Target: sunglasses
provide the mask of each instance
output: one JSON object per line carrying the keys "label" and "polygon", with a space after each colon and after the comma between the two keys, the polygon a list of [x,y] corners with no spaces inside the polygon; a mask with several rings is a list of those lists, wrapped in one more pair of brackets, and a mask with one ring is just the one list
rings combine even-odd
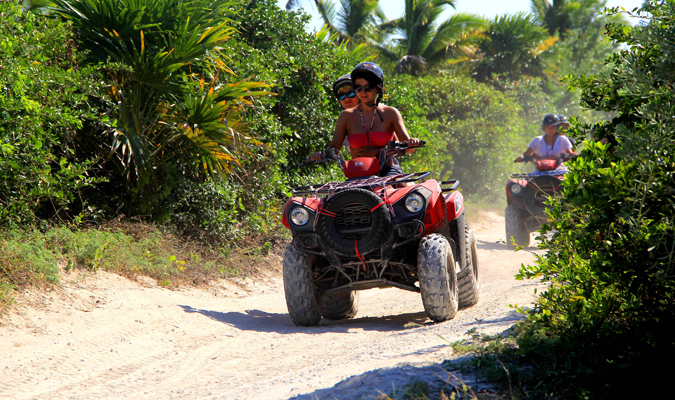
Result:
{"label": "sunglasses", "polygon": [[356,85],[354,88],[354,89],[356,93],[360,93],[362,90],[366,92],[367,93],[369,93],[376,89],[376,87],[375,85],[367,84],[364,86]]}
{"label": "sunglasses", "polygon": [[352,90],[349,91],[349,92],[337,94],[339,95],[337,97],[339,101],[343,101],[344,100],[348,97],[349,98],[354,98],[356,97],[356,93]]}

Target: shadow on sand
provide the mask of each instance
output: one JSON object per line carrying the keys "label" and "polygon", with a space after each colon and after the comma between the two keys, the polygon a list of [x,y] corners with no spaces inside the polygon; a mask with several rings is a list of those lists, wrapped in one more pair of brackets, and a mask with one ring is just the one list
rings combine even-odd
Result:
{"label": "shadow on sand", "polygon": [[[396,367],[378,369],[350,377],[329,388],[316,390],[312,392],[292,397],[288,400],[334,400],[373,399],[383,394],[398,398],[408,398],[403,396],[407,385],[419,382],[426,384],[432,389],[432,398],[436,398],[441,388],[448,397],[455,388],[460,388],[463,383],[475,390],[484,385],[476,384],[474,376],[463,376],[457,371],[448,371],[438,364],[419,366],[407,364]],[[461,362],[467,358],[463,357],[454,361]]]}
{"label": "shadow on sand", "polygon": [[[496,251],[508,253],[512,253],[515,251],[515,247],[509,246],[504,242],[495,242],[482,240],[478,239],[476,242],[477,248],[479,250],[492,251]],[[521,250],[522,251],[534,252],[536,250],[541,250],[536,246],[539,242],[532,237],[531,245]]]}
{"label": "shadow on sand", "polygon": [[298,327],[294,325],[287,313],[271,313],[255,309],[242,312],[223,312],[199,309],[186,305],[179,305],[186,313],[198,313],[214,320],[244,331],[271,332],[286,334],[302,333],[309,334],[318,334],[332,332],[348,332],[350,328],[356,328],[373,331],[391,332],[405,330],[405,325],[411,323],[422,325],[434,324],[427,317],[425,312],[408,313],[381,317],[366,317],[337,321],[322,319],[320,325],[313,327]]}

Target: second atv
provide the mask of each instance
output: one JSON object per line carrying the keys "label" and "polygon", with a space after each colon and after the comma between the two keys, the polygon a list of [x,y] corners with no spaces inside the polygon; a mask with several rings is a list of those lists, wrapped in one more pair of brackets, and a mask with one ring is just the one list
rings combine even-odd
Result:
{"label": "second atv", "polygon": [[283,211],[283,224],[292,231],[293,239],[286,249],[283,260],[284,291],[290,316],[295,325],[306,326],[318,325],[322,317],[335,320],[355,317],[358,307],[358,290],[392,287],[420,293],[425,310],[430,319],[437,322],[452,319],[460,308],[472,306],[479,300],[479,272],[475,236],[465,221],[463,196],[457,191],[458,181],[439,182],[428,178],[428,172],[382,177],[377,176],[381,168],[409,149],[404,143],[390,142],[378,157],[363,157],[344,162],[334,149],[324,150],[322,162],[338,162],[348,179],[344,182],[332,182],[295,188]]}
{"label": "second atv", "polygon": [[561,167],[562,163],[569,160],[573,157],[568,155],[563,155],[555,160],[549,159],[535,161],[532,156],[525,157],[522,162],[533,162],[535,166],[535,172],[527,174],[512,174],[506,185],[507,206],[505,212],[505,229],[507,245],[514,247],[516,246],[526,247],[530,245],[531,232],[539,230],[547,218],[545,212],[547,206],[543,203],[551,196],[555,196],[562,191],[561,182],[567,170]]}

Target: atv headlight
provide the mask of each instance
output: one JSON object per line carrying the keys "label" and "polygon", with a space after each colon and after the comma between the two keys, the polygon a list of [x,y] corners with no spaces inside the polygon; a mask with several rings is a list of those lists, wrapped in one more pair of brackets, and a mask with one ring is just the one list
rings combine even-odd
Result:
{"label": "atv headlight", "polygon": [[515,183],[511,186],[511,188],[510,189],[513,194],[517,195],[521,192],[522,188],[519,184]]}
{"label": "atv headlight", "polygon": [[412,193],[408,195],[405,201],[405,207],[408,211],[412,213],[416,213],[420,212],[423,208],[425,203],[423,196],[417,193]]}
{"label": "atv headlight", "polygon": [[309,212],[303,207],[299,206],[291,210],[290,217],[291,221],[297,226],[303,226],[308,222],[309,218]]}

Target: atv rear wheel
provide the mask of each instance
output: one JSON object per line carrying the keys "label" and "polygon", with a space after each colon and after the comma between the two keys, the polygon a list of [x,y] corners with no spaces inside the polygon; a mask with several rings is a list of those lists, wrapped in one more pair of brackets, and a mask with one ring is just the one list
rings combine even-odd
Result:
{"label": "atv rear wheel", "polygon": [[325,295],[322,298],[322,316],[332,320],[340,320],[353,318],[357,314],[358,310],[359,296],[358,291],[348,291]]}
{"label": "atv rear wheel", "polygon": [[466,264],[462,270],[457,274],[459,307],[461,309],[475,305],[479,299],[479,292],[480,288],[479,281],[479,268],[477,252],[476,241],[474,234],[468,224],[465,224],[466,258]]}
{"label": "atv rear wheel", "polygon": [[313,279],[312,262],[312,257],[295,249],[294,244],[289,244],[286,248],[283,259],[283,277],[286,302],[290,317],[294,324],[300,326],[311,326],[318,325],[321,319],[321,301]]}
{"label": "atv rear wheel", "polygon": [[430,319],[436,322],[441,322],[451,319],[457,314],[458,305],[457,277],[455,271],[455,263],[450,245],[446,238],[440,234],[430,234],[421,240],[418,251],[418,270],[420,291],[424,308]]}
{"label": "atv rear wheel", "polygon": [[515,248],[514,244],[523,247],[529,247],[530,243],[530,233],[526,226],[522,217],[522,211],[517,209],[516,207],[511,204],[506,207],[505,214],[505,220],[506,242],[508,247]]}

